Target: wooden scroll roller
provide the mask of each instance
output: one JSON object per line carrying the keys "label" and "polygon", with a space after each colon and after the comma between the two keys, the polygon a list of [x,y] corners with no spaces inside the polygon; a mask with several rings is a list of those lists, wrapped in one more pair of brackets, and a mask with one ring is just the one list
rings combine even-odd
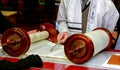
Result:
{"label": "wooden scroll roller", "polygon": [[111,34],[107,29],[103,28],[98,28],[90,32],[83,34],[75,34],[69,37],[66,41],[64,45],[65,47],[64,46],[65,53],[68,59],[72,62],[76,64],[81,64],[86,62],[93,56],[97,54],[103,50],[107,49],[111,46],[112,42],[112,36]]}
{"label": "wooden scroll roller", "polygon": [[45,39],[49,40],[53,42],[56,42],[57,41],[56,36],[57,38],[57,32],[54,26],[55,25],[53,25],[49,23],[46,23],[39,25],[39,27],[38,27],[36,32],[30,34],[26,31],[24,29],[17,27],[19,28],[11,28],[7,30],[3,33],[1,42],[3,50],[9,55],[12,56],[18,56],[26,52],[26,50],[27,52],[29,48],[31,43],[41,40]]}

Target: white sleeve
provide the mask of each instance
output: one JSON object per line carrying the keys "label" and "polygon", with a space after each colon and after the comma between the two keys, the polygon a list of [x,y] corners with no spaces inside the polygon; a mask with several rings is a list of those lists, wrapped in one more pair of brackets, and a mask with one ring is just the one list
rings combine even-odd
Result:
{"label": "white sleeve", "polygon": [[113,32],[114,29],[118,20],[119,16],[118,10],[116,8],[113,3],[110,3],[106,14],[104,15],[103,20],[104,23],[102,24],[105,24],[105,28],[106,28],[111,32]]}
{"label": "white sleeve", "polygon": [[68,33],[68,28],[66,22],[67,22],[66,19],[66,11],[65,4],[65,0],[61,0],[58,11],[57,17],[58,29],[59,33],[64,32],[66,32],[67,31]]}

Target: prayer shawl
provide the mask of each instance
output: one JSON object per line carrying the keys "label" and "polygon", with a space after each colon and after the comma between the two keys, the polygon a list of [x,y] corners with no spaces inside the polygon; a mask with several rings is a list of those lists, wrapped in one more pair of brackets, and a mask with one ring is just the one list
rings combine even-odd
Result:
{"label": "prayer shawl", "polygon": [[[89,9],[87,21],[86,32],[88,32],[98,27],[103,27],[108,29],[112,32],[113,31],[117,21],[119,17],[119,14],[116,8],[111,0],[90,0],[90,7]],[[70,34],[81,33],[82,33],[82,10],[81,8],[82,0],[61,0],[61,1],[58,12],[57,18],[58,26],[58,30],[61,34],[61,32],[66,32],[66,31],[70,33]]]}

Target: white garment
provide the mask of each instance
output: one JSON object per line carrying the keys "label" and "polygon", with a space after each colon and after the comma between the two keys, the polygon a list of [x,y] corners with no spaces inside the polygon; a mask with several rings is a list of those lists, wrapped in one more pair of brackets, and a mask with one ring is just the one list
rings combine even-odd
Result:
{"label": "white garment", "polygon": [[[109,30],[111,31],[109,32],[113,32],[114,28],[119,17],[119,14],[116,8],[111,0],[90,0],[90,6],[88,14],[87,23],[86,32],[88,32],[98,27],[103,27],[108,29]],[[82,14],[81,5],[82,1],[80,0],[61,0],[61,2],[59,8],[57,17],[57,21],[59,25],[58,26],[58,30],[61,34],[61,32],[65,32],[66,31],[71,33],[71,30],[73,29],[68,29],[68,27],[78,28],[82,28]],[[75,33],[81,33],[80,31],[76,31]]]}

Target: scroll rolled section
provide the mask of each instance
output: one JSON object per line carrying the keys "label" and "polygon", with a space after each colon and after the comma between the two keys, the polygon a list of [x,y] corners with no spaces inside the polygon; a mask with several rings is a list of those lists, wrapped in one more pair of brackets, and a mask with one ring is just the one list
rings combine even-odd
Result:
{"label": "scroll rolled section", "polygon": [[90,59],[95,55],[102,51],[102,50],[107,49],[111,46],[112,42],[112,36],[111,34],[107,29],[103,28],[96,28],[96,29],[90,32],[83,34],[75,34],[70,36],[66,41],[64,45],[65,47],[64,46],[65,53],[68,59],[72,62],[76,64],[81,64],[86,62]]}

